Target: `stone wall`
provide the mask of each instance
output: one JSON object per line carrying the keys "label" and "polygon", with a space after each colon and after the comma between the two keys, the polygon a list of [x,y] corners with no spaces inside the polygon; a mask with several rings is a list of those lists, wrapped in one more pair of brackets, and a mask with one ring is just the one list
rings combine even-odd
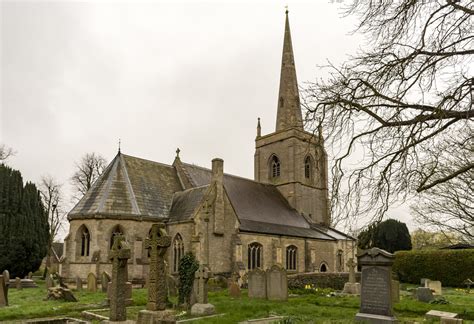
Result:
{"label": "stone wall", "polygon": [[[338,290],[342,290],[344,288],[344,284],[349,281],[349,273],[341,272],[339,273],[299,273],[301,274],[288,275],[288,287],[291,289],[304,289],[306,285],[313,285],[318,288],[330,288]],[[360,283],[361,274],[356,272],[356,281]]]}

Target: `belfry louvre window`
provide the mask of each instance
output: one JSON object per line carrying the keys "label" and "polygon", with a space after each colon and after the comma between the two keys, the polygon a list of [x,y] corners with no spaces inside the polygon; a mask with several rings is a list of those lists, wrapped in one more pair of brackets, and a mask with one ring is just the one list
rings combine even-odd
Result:
{"label": "belfry louvre window", "polygon": [[173,243],[173,270],[174,272],[178,272],[179,268],[179,263],[181,259],[184,255],[184,245],[183,240],[180,234],[178,232],[175,237]]}
{"label": "belfry louvre window", "polygon": [[88,227],[82,226],[81,241],[81,256],[89,256],[90,246],[90,234],[87,228]]}
{"label": "belfry louvre window", "polygon": [[277,156],[274,155],[271,160],[271,174],[272,178],[275,178],[280,176],[280,161]]}
{"label": "belfry louvre window", "polygon": [[248,246],[248,269],[250,270],[258,268],[261,268],[263,263],[262,261],[263,248],[261,244],[257,243],[253,243]]}
{"label": "belfry louvre window", "polygon": [[297,264],[297,247],[293,245],[289,246],[288,246],[286,250],[286,269],[289,270],[296,270]]}
{"label": "belfry louvre window", "polygon": [[305,178],[307,179],[311,179],[312,166],[311,157],[309,156],[307,156],[305,160],[304,166],[305,168]]}

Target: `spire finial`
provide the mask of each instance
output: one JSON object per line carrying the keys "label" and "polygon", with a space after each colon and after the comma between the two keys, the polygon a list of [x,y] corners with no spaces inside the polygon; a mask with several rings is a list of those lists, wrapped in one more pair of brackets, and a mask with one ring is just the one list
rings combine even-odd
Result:
{"label": "spire finial", "polygon": [[121,154],[121,140],[119,137],[118,144],[118,154]]}
{"label": "spire finial", "polygon": [[179,154],[181,150],[178,148],[176,150],[176,158],[180,159],[179,158]]}
{"label": "spire finial", "polygon": [[286,5],[285,8],[285,13],[287,16],[289,12],[288,8],[288,5]]}
{"label": "spire finial", "polygon": [[258,117],[257,130],[257,137],[260,137],[261,135],[261,128],[260,121],[260,117]]}

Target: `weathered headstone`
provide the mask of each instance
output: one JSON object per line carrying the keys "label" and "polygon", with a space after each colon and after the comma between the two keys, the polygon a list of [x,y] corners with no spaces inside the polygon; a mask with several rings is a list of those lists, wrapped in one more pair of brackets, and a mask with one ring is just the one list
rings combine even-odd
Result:
{"label": "weathered headstone", "polygon": [[420,281],[421,287],[426,287],[426,282],[430,280],[431,279],[425,278],[421,278]]}
{"label": "weathered headstone", "polygon": [[22,286],[21,279],[18,277],[15,278],[15,283],[16,289],[17,289],[21,290],[22,288]]}
{"label": "weathered headstone", "polygon": [[112,280],[111,279],[110,275],[106,272],[104,271],[101,276],[101,288],[102,292],[107,292],[108,287],[108,283]]}
{"label": "weathered headstone", "polygon": [[88,291],[92,292],[96,292],[97,290],[97,279],[94,273],[89,273],[87,277],[87,287]]}
{"label": "weathered headstone", "polygon": [[442,295],[442,286],[441,281],[435,281],[429,280],[431,281],[428,281],[426,286],[424,286],[433,290],[435,295]]}
{"label": "weathered headstone", "polygon": [[46,288],[47,289],[54,287],[54,280],[51,274],[47,273],[49,274],[46,274],[45,282]]}
{"label": "weathered headstone", "polygon": [[0,307],[3,307],[8,306],[8,293],[7,286],[6,286],[4,278],[0,274]]}
{"label": "weathered headstone", "polygon": [[83,283],[81,278],[80,277],[76,277],[76,290],[81,291],[83,288]]}
{"label": "weathered headstone", "polygon": [[267,300],[288,300],[288,286],[287,279],[286,270],[281,267],[277,265],[273,265],[271,268],[266,271],[266,282]]}
{"label": "weathered headstone", "polygon": [[27,276],[27,279],[32,279],[33,275],[34,274],[30,271]]}
{"label": "weathered headstone", "polygon": [[7,285],[9,284],[10,280],[10,275],[8,270],[4,270],[2,274],[3,277],[6,284]]}
{"label": "weathered headstone", "polygon": [[238,277],[236,276],[232,276],[232,277],[228,282],[228,288],[229,296],[232,298],[240,298],[241,296],[241,291],[240,286],[238,283]]}
{"label": "weathered headstone", "polygon": [[361,299],[360,310],[355,317],[356,321],[360,321],[370,323],[398,323],[397,319],[393,316],[392,301],[391,267],[394,260],[394,255],[377,248],[363,251],[358,255],[358,264],[362,266],[361,285]]}
{"label": "weathered headstone", "polygon": [[213,305],[208,303],[208,290],[207,283],[212,274],[210,272],[208,267],[204,265],[200,265],[198,269],[195,273],[194,285],[193,286],[193,291],[196,297],[196,302],[191,308],[191,314],[199,316],[208,315],[214,314],[215,308]]}
{"label": "weathered headstone", "polygon": [[265,299],[267,297],[266,284],[266,275],[264,271],[260,269],[255,269],[248,272],[248,297],[251,298],[261,298]]}
{"label": "weathered headstone", "polygon": [[458,314],[457,313],[447,312],[435,310],[430,310],[425,314],[426,318],[431,319],[436,319],[438,320],[442,318],[457,318]]}
{"label": "weathered headstone", "polygon": [[393,280],[392,278],[391,282],[392,286],[392,303],[396,303],[400,301],[400,284],[398,280]]}
{"label": "weathered headstone", "polygon": [[359,295],[360,293],[360,283],[357,283],[355,277],[355,269],[356,263],[355,263],[353,258],[350,258],[348,262],[347,261],[347,265],[349,269],[349,281],[345,283],[343,291],[343,293],[351,294],[355,294]]}
{"label": "weathered headstone", "polygon": [[427,303],[434,299],[433,293],[432,292],[430,288],[422,287],[418,287],[415,291],[415,295],[418,301],[425,302]]}
{"label": "weathered headstone", "polygon": [[171,244],[171,237],[167,235],[164,224],[153,224],[150,233],[150,238],[145,239],[145,248],[148,249],[150,257],[149,273],[148,278],[148,298],[147,309],[139,312],[138,317],[137,324],[154,323],[159,323],[164,322],[169,323],[173,323],[176,319],[172,311],[165,310],[168,302],[167,296],[166,277],[165,263],[164,258],[166,251]]}
{"label": "weathered headstone", "polygon": [[[108,258],[112,261],[112,279],[110,287],[111,291],[110,306],[110,321],[126,321],[126,306],[125,302],[126,298],[126,286],[128,271],[127,263],[131,256],[131,251],[130,246],[123,235],[115,235],[113,245]],[[104,279],[104,274],[101,278]]]}

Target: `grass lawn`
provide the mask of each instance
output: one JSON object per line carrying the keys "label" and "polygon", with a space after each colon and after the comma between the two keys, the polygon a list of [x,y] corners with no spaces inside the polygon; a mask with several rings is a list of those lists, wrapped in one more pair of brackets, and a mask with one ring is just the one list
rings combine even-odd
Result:
{"label": "grass lawn", "polygon": [[[326,296],[327,291],[323,293],[319,291],[314,293],[292,294],[287,302],[283,302],[249,299],[245,290],[243,290],[242,298],[238,299],[229,298],[226,290],[209,293],[209,301],[216,306],[217,312],[226,315],[199,321],[195,321],[191,323],[235,323],[247,319],[279,315],[286,317],[285,323],[352,323],[359,306],[359,298],[350,296]],[[90,293],[85,290],[74,293],[79,302],[73,303],[54,301],[44,301],[46,294],[44,283],[40,281],[38,289],[9,290],[9,297],[10,307],[0,308],[0,321],[11,322],[22,319],[59,316],[67,316],[80,318],[80,313],[84,310],[97,310],[105,308],[102,304],[105,299],[105,293],[100,292]],[[409,322],[422,321],[426,312],[432,309],[459,313],[466,323],[474,323],[474,292],[469,295],[462,291],[447,288],[443,289],[444,297],[450,304],[428,304],[419,302],[411,298],[405,289],[407,285],[402,285],[401,300],[394,308],[398,320]],[[133,289],[133,295],[134,305],[127,308],[128,319],[136,319],[139,311],[145,308],[147,293],[145,289]],[[100,314],[108,316],[108,311],[95,311]],[[182,313],[181,318],[191,318],[186,314]]]}

